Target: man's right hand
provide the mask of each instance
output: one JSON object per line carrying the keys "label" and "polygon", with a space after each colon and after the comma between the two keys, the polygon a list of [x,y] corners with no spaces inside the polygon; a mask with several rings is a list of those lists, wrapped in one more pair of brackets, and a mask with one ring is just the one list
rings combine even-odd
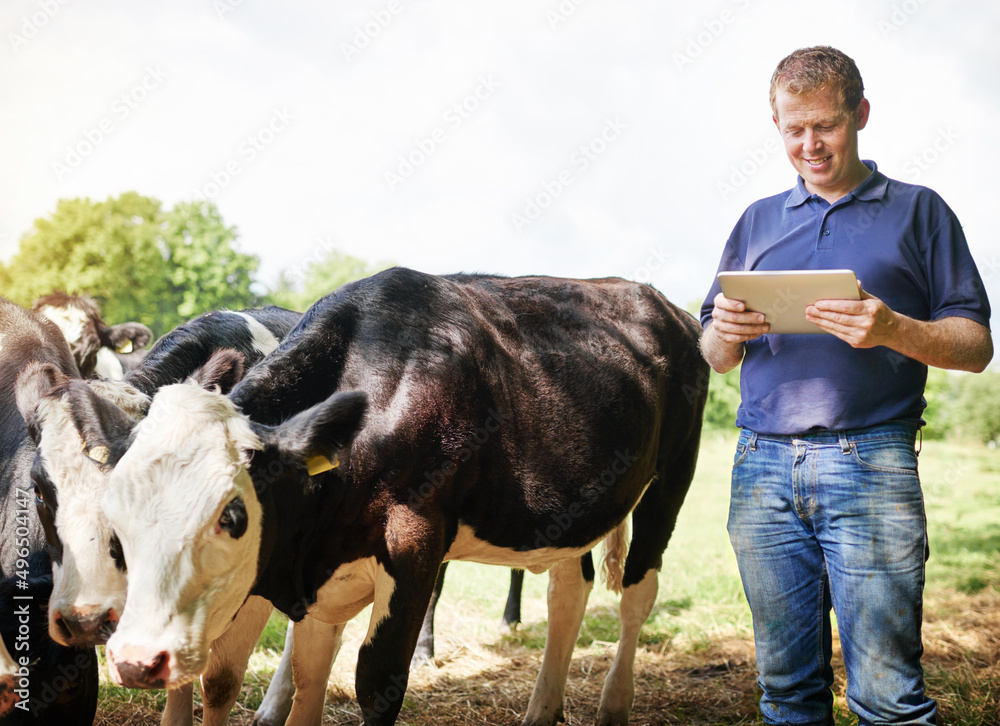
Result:
{"label": "man's right hand", "polygon": [[770,326],[766,323],[764,314],[757,312],[747,311],[743,302],[727,298],[721,292],[716,295],[713,302],[712,321],[704,331],[701,341],[702,353],[708,363],[719,373],[723,373],[736,367],[742,359],[744,352],[744,343],[768,332]]}

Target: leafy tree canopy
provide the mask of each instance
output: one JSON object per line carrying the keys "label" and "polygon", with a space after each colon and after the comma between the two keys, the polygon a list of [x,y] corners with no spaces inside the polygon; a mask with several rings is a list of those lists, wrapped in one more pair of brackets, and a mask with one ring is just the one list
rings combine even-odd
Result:
{"label": "leafy tree canopy", "polygon": [[193,316],[211,309],[249,307],[260,302],[249,289],[260,261],[254,256],[237,252],[235,227],[226,227],[213,203],[180,203],[171,210],[163,210],[160,201],[128,191],[119,196],[96,202],[86,198],[60,200],[51,216],[35,220],[32,230],[23,237],[18,252],[8,265],[0,265],[0,294],[28,307],[40,296],[56,290],[90,295],[100,303],[104,319],[112,324],[134,319],[147,324],[158,336]]}

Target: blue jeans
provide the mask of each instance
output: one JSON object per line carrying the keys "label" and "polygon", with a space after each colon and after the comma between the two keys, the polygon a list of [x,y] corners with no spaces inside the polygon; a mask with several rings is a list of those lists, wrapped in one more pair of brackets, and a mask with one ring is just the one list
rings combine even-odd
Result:
{"label": "blue jeans", "polygon": [[847,678],[847,700],[862,724],[935,724],[936,702],[924,695],[921,631],[924,568],[927,555],[926,523],[915,450],[916,424],[895,422],[861,430],[786,436],[760,435],[745,429],[741,432],[734,463],[728,528],[753,620],[761,696],[760,709],[767,724],[833,724],[831,606],[836,614]]}

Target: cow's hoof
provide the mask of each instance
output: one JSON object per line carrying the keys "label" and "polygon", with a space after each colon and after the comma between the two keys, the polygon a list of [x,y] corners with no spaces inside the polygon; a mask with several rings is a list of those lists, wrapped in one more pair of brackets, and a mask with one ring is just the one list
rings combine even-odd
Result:
{"label": "cow's hoof", "polygon": [[526,715],[524,720],[522,726],[555,726],[555,724],[565,722],[565,717],[561,704],[556,711],[550,714],[530,715]]}
{"label": "cow's hoof", "polygon": [[516,632],[519,624],[518,622],[508,623],[502,620],[498,627],[500,634],[505,636],[512,635]]}
{"label": "cow's hoof", "polygon": [[595,726],[628,726],[629,722],[629,713],[613,713],[602,709],[599,713],[595,721]]}

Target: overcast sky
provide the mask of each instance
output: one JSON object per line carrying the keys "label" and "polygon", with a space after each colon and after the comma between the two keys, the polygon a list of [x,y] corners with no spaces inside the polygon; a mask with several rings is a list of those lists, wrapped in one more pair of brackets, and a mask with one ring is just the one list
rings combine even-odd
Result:
{"label": "overcast sky", "polygon": [[52,213],[58,199],[87,196],[97,201],[132,189],[171,205],[202,196],[216,202],[226,222],[238,228],[240,249],[259,255],[264,285],[330,246],[373,262],[386,260],[433,273],[465,271],[592,277],[615,275],[651,282],[681,306],[700,300],[708,289],[726,237],[747,204],[793,186],[795,179],[771,121],[767,85],[777,60],[798,47],[829,43],[852,55],[861,69],[873,114],[860,139],[861,153],[889,176],[934,187],[958,213],[995,305],[1000,305],[1000,237],[995,230],[992,150],[1000,124],[1000,3],[924,0],[819,2],[743,0],[695,3],[609,0],[358,0],[323,2],[243,0],[183,0],[157,3],[98,0],[10,0],[4,3],[0,55],[0,259],[9,260],[35,218]]}

